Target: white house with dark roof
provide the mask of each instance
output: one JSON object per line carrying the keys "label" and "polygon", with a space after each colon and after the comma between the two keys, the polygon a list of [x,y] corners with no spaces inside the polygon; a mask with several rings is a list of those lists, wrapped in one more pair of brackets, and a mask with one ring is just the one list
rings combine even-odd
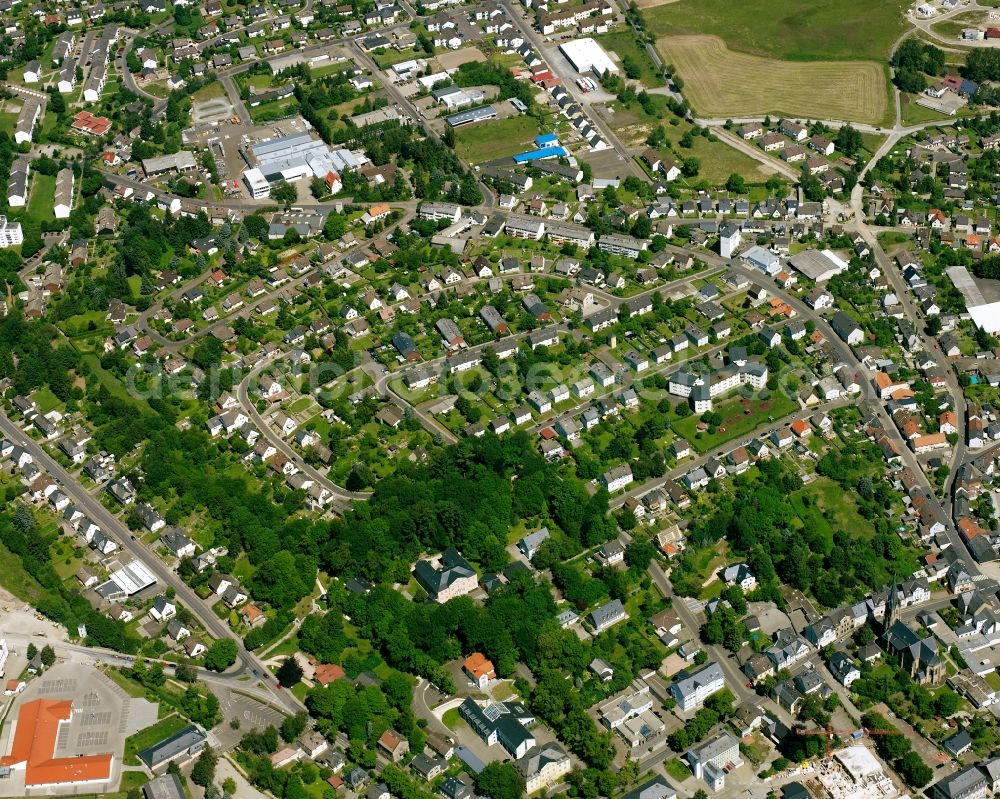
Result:
{"label": "white house with dark roof", "polygon": [[602,606],[595,609],[587,616],[587,620],[594,629],[595,633],[599,633],[624,620],[628,617],[622,602],[618,599],[615,599]]}

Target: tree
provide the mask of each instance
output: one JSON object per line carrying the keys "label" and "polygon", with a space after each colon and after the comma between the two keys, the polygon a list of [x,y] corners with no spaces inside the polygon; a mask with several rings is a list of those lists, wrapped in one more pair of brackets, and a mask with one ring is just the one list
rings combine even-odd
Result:
{"label": "tree", "polygon": [[863,141],[861,133],[850,125],[845,125],[839,130],[835,139],[835,145],[837,150],[849,156],[854,156],[863,148]]}
{"label": "tree", "polygon": [[308,594],[315,578],[316,569],[315,562],[308,566],[305,558],[298,558],[286,550],[281,550],[260,565],[250,584],[254,596],[267,602],[279,609],[290,609],[301,599]]}
{"label": "tree", "polygon": [[246,231],[251,237],[260,240],[266,239],[268,234],[269,224],[262,214],[256,213],[245,218],[243,224]]}
{"label": "tree", "polygon": [[276,677],[279,683],[283,686],[289,688],[301,681],[303,675],[303,671],[297,660],[294,656],[288,656],[282,662],[276,673]]}
{"label": "tree", "polygon": [[66,105],[65,100],[61,94],[56,91],[50,93],[50,99],[48,105],[49,112],[59,115],[64,114],[66,110]]}
{"label": "tree", "polygon": [[287,717],[283,720],[279,730],[281,736],[283,740],[290,743],[300,736],[304,731],[306,727],[308,716],[304,710]]}
{"label": "tree", "polygon": [[935,712],[941,716],[948,717],[956,713],[960,706],[960,698],[955,692],[945,687],[935,698]]}
{"label": "tree", "polygon": [[525,794],[525,781],[517,770],[509,763],[494,761],[486,766],[475,778],[475,785],[477,792],[492,799],[518,799]]}
{"label": "tree", "polygon": [[686,177],[695,177],[699,174],[700,168],[700,159],[693,157],[688,157],[683,159],[682,160],[682,174]]}
{"label": "tree", "polygon": [[56,655],[51,645],[46,644],[42,649],[40,653],[41,660],[44,666],[49,667],[56,661]]}
{"label": "tree", "polygon": [[210,785],[214,778],[218,757],[214,750],[210,747],[206,747],[200,755],[192,769],[190,777],[192,781],[199,786],[206,787]]}
{"label": "tree", "polygon": [[336,213],[330,213],[327,217],[324,226],[324,236],[329,240],[334,241],[342,237],[345,233],[347,229],[347,221],[344,215]]}
{"label": "tree", "polygon": [[622,64],[623,70],[627,78],[634,80],[639,80],[642,76],[642,69],[640,64],[634,57],[626,55],[622,60]]}
{"label": "tree", "polygon": [[237,647],[236,642],[228,638],[223,638],[215,641],[208,650],[205,655],[205,667],[210,670],[219,672],[223,671],[236,662],[237,654]]}
{"label": "tree", "polygon": [[928,784],[933,776],[933,770],[925,764],[917,752],[909,751],[894,764],[896,770],[902,778],[909,786],[919,789]]}
{"label": "tree", "polygon": [[874,633],[869,625],[865,624],[857,630],[854,635],[854,641],[859,646],[866,646],[874,642],[875,638]]}
{"label": "tree", "polygon": [[927,87],[927,79],[919,72],[906,69],[897,69],[894,74],[893,80],[897,87],[900,91],[914,94],[918,94],[924,91]]}
{"label": "tree", "polygon": [[970,80],[979,83],[987,81],[994,81],[1000,79],[1000,52],[990,49],[969,51],[963,71],[964,76]]}
{"label": "tree", "polygon": [[285,181],[280,181],[271,188],[271,196],[278,202],[282,204],[287,208],[297,200],[297,192],[295,187]]}
{"label": "tree", "polygon": [[728,178],[726,184],[727,190],[733,193],[740,194],[746,193],[746,182],[744,178],[737,173],[732,173]]}
{"label": "tree", "polygon": [[38,649],[34,644],[29,642],[29,643],[26,649],[26,656],[29,661],[35,658],[38,653]]}

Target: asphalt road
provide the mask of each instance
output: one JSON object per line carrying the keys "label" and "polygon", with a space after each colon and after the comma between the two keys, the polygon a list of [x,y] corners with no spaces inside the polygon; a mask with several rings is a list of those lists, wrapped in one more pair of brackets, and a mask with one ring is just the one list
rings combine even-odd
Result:
{"label": "asphalt road", "polygon": [[[0,414],[0,430],[10,440],[25,448],[34,457],[34,462],[60,484],[62,489],[78,508],[89,516],[107,533],[113,536],[125,550],[144,563],[163,586],[173,586],[177,599],[187,607],[213,639],[231,638],[238,643],[238,666],[231,674],[238,677],[248,673],[255,677],[263,675],[270,678],[270,673],[254,654],[245,650],[241,640],[161,559],[138,538],[131,534],[126,526],[103,506],[100,501],[83,489],[80,483],[42,448],[36,441],[28,436],[5,415]],[[303,706],[288,690],[275,691],[274,701],[290,712],[295,712]]]}
{"label": "asphalt road", "polygon": [[334,497],[332,506],[342,513],[349,508],[354,501],[364,500],[371,496],[371,492],[353,492],[337,485],[304,461],[300,455],[277,434],[258,412],[253,401],[249,396],[249,386],[255,383],[258,377],[271,366],[271,362],[264,362],[254,369],[238,386],[236,396],[243,410],[261,433],[274,447],[300,470],[320,485],[328,489]]}

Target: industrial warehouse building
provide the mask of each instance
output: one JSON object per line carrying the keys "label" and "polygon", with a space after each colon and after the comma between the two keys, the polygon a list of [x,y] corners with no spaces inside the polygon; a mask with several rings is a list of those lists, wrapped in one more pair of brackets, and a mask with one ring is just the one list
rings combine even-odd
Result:
{"label": "industrial warehouse building", "polygon": [[592,71],[599,79],[608,73],[618,73],[618,67],[600,44],[592,38],[587,37],[566,42],[560,45],[559,49],[577,72],[584,74]]}
{"label": "industrial warehouse building", "polygon": [[364,158],[345,149],[333,150],[321,139],[313,138],[307,131],[260,141],[240,151],[249,168],[243,172],[243,180],[253,198],[268,197],[271,185],[277,182],[316,178],[325,179],[331,174],[338,177],[343,172],[360,168],[365,162]]}
{"label": "industrial warehouse building", "polygon": [[497,111],[492,105],[482,107],[460,112],[446,118],[447,124],[453,128],[468,124],[495,119],[498,115]]}

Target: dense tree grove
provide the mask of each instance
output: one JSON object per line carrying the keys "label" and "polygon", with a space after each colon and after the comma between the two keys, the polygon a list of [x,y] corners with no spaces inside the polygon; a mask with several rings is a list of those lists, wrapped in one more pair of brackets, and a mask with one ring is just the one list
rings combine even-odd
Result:
{"label": "dense tree grove", "polygon": [[525,781],[518,771],[509,763],[491,762],[475,777],[475,786],[478,793],[491,799],[518,799],[525,793]]}
{"label": "dense tree grove", "polygon": [[902,42],[893,55],[891,63],[895,70],[894,81],[900,90],[912,93],[919,93],[927,87],[927,81],[924,75],[939,75],[944,68],[944,53],[939,48],[914,38],[910,38]]}
{"label": "dense tree grove", "polygon": [[874,743],[879,754],[890,763],[906,784],[916,789],[922,788],[928,784],[933,776],[933,771],[916,752],[912,751],[910,740],[896,729],[885,717],[874,713],[868,713],[862,719],[864,726],[870,729],[888,732],[891,734],[874,735]]}
{"label": "dense tree grove", "polygon": [[[903,555],[903,545],[887,512],[892,490],[882,481],[867,484],[871,490],[859,493],[859,483],[879,456],[867,442],[838,454],[829,453],[818,462],[817,473],[834,480],[858,498],[858,510],[876,529],[868,548],[851,545],[856,532],[833,525],[808,524],[792,528],[801,510],[793,506],[793,498],[803,485],[797,474],[785,462],[775,459],[759,462],[760,480],[740,476],[734,479],[734,496],[720,496],[716,511],[707,518],[696,521],[690,531],[691,554],[685,554],[671,575],[675,590],[683,596],[697,592],[695,559],[698,548],[711,545],[725,535],[732,549],[746,558],[761,584],[751,598],[781,600],[778,585],[782,582],[814,596],[823,606],[834,607],[891,581],[894,565]],[[823,513],[803,505],[802,512]],[[740,630],[732,630],[733,642]]]}
{"label": "dense tree grove", "polygon": [[498,86],[500,91],[498,99],[503,100],[515,98],[524,103],[529,109],[534,107],[534,102],[535,93],[530,85],[524,81],[516,79],[510,70],[490,61],[470,61],[460,65],[453,77],[457,86],[472,87],[487,85]]}
{"label": "dense tree grove", "polygon": [[[349,125],[335,133],[335,143],[353,147],[363,147],[373,163],[380,166],[390,163],[395,155],[397,166],[409,166],[415,197],[422,199],[442,199],[467,205],[476,205],[482,202],[483,196],[473,173],[467,170],[451,148],[443,142],[429,136],[418,126],[402,126],[394,122],[357,128]],[[373,199],[364,194],[360,184],[350,184],[356,200]]]}
{"label": "dense tree grove", "polygon": [[970,50],[962,71],[965,77],[977,83],[1000,80],[1000,52],[993,49],[986,48]]}
{"label": "dense tree grove", "polygon": [[342,519],[331,523],[328,537],[321,549],[321,560],[325,571],[377,581],[407,580],[411,563],[423,552],[455,546],[469,559],[489,569],[501,569],[507,562],[505,546],[507,532],[516,520],[546,514],[555,521],[578,552],[583,546],[599,543],[614,536],[614,527],[607,524],[607,494],[602,492],[589,497],[581,480],[562,476],[534,450],[528,436],[522,432],[500,438],[491,435],[450,446],[425,465],[402,464],[395,473],[379,482],[370,501],[355,507]]}
{"label": "dense tree grove", "polygon": [[1000,278],[1000,256],[988,256],[976,261],[971,269],[977,277],[988,279],[996,279]]}

